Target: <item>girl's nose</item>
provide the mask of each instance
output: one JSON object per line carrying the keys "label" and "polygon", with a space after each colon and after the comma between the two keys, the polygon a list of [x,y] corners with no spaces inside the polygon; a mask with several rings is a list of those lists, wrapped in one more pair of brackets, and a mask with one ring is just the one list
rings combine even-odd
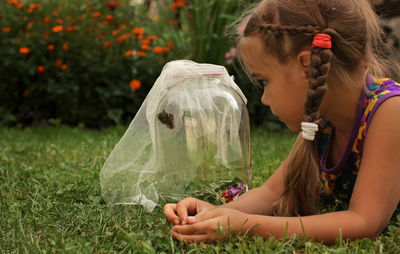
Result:
{"label": "girl's nose", "polygon": [[265,92],[264,92],[261,98],[261,102],[266,106],[270,106],[268,98]]}

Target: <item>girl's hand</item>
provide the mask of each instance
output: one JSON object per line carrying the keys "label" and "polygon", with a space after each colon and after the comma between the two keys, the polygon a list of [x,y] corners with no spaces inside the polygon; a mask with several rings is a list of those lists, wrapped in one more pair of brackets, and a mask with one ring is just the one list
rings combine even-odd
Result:
{"label": "girl's hand", "polygon": [[203,212],[217,208],[213,205],[195,198],[187,198],[174,205],[172,203],[164,205],[163,211],[166,216],[168,220],[176,225],[184,225],[188,223],[188,216],[194,216],[201,212]]}
{"label": "girl's hand", "polygon": [[223,208],[218,208],[208,211],[202,212],[193,217],[188,220],[189,224],[185,225],[175,225],[172,230],[171,235],[179,241],[185,241],[190,243],[195,242],[213,242],[217,240],[227,240],[231,236],[246,232],[246,228],[249,229],[249,225],[246,225],[248,214],[233,209]]}

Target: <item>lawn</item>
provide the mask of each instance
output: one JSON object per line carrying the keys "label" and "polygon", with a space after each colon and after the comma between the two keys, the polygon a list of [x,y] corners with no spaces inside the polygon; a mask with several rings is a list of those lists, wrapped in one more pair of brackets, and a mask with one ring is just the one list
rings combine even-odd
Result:
{"label": "lawn", "polygon": [[[350,242],[338,239],[336,245],[328,246],[310,241],[301,241],[295,238],[278,240],[243,236],[233,238],[230,242],[213,244],[186,244],[177,242],[169,236],[170,225],[162,214],[161,207],[157,207],[151,214],[137,206],[108,206],[101,200],[98,174],[107,156],[123,134],[126,127],[116,127],[100,131],[61,126],[19,129],[0,128],[0,253],[20,252],[24,253],[61,252],[84,252],[183,253],[261,253],[271,252],[282,253],[291,252],[310,253],[400,253],[400,219],[393,219],[383,235],[375,241],[366,239]],[[294,135],[287,132],[268,132],[260,128],[252,130],[253,187],[260,186],[286,156],[294,140]]]}

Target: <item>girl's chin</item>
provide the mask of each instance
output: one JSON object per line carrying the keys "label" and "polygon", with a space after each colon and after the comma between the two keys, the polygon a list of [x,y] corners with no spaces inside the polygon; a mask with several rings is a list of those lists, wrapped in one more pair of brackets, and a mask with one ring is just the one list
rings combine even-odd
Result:
{"label": "girl's chin", "polygon": [[301,124],[300,122],[286,121],[282,119],[278,116],[274,115],[275,116],[279,119],[278,120],[285,124],[290,131],[291,129],[291,131],[299,133],[301,130]]}
{"label": "girl's chin", "polygon": [[299,133],[301,131],[300,124],[292,124],[294,123],[289,124],[283,121],[282,122],[286,125],[288,129],[294,132]]}

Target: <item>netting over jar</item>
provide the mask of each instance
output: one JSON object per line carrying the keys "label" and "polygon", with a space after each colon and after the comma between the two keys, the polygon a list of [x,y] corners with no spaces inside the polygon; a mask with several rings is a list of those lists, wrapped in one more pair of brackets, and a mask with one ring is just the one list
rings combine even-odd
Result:
{"label": "netting over jar", "polygon": [[161,199],[165,201],[176,201],[192,193],[202,187],[207,188],[219,182],[238,179],[242,184],[251,185],[250,150],[250,134],[248,114],[246,107],[246,98],[222,65],[200,64],[186,60],[168,62],[126,132],[107,159],[100,173],[100,178],[103,197],[106,202],[114,204],[141,204],[151,212]]}

